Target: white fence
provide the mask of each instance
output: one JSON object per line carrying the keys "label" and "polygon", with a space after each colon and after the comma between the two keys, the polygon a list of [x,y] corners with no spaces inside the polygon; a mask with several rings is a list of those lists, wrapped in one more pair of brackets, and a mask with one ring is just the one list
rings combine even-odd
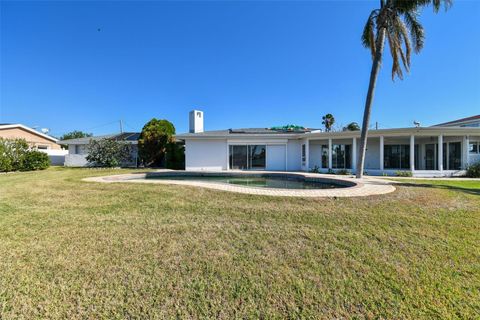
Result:
{"label": "white fence", "polygon": [[65,157],[64,165],[70,167],[82,167],[87,166],[86,154],[66,154]]}
{"label": "white fence", "polygon": [[39,149],[37,150],[46,153],[49,157],[51,165],[56,166],[60,166],[64,165],[65,160],[65,156],[68,154],[68,150],[62,150],[44,149]]}

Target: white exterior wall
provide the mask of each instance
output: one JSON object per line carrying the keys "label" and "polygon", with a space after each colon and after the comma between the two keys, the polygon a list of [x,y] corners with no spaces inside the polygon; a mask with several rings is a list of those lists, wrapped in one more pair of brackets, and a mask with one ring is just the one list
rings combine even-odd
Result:
{"label": "white exterior wall", "polygon": [[288,140],[287,145],[287,170],[290,171],[300,171],[301,169],[301,149],[302,141],[300,140]]}
{"label": "white exterior wall", "polygon": [[218,139],[192,140],[185,140],[185,158],[186,156],[185,170],[190,171],[204,171],[227,170],[228,166],[227,151],[227,143],[226,139]]}
{"label": "white exterior wall", "polygon": [[[378,138],[371,138],[367,140],[367,149],[365,157],[365,162],[364,169],[379,169],[380,167],[380,139]],[[357,146],[357,155],[360,154],[360,143],[358,143]]]}
{"label": "white exterior wall", "polygon": [[321,162],[322,158],[321,149],[322,144],[318,142],[319,143],[315,143],[312,141],[310,141],[309,158],[309,167],[311,168],[315,168],[313,167],[318,166],[318,168],[321,168]]}
{"label": "white exterior wall", "polygon": [[277,171],[285,171],[286,169],[286,145],[267,145],[266,148],[266,170]]}

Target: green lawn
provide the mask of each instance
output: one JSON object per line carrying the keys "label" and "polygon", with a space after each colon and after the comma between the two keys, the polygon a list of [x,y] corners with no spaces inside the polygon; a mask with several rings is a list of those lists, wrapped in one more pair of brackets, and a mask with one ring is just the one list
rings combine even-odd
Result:
{"label": "green lawn", "polygon": [[134,318],[380,318],[478,318],[480,313],[480,182],[403,181],[396,192],[389,195],[347,199],[315,199],[281,198],[245,195],[198,188],[155,184],[106,184],[82,182],[81,177],[112,174],[125,171],[56,168],[40,172],[0,174],[0,319],[21,318],[115,319]]}

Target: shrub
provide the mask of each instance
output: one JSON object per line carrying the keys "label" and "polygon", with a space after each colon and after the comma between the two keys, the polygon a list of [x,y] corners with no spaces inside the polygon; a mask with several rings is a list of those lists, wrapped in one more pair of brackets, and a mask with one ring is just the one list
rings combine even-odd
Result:
{"label": "shrub", "polygon": [[183,143],[177,142],[172,142],[167,145],[166,150],[166,167],[169,169],[180,170],[185,169],[185,147]]}
{"label": "shrub", "polygon": [[123,163],[131,161],[131,146],[127,144],[110,139],[103,139],[99,140],[90,140],[90,143],[88,145],[88,154],[86,157],[86,159],[90,165],[100,167],[117,167],[123,164]]}
{"label": "shrub", "polygon": [[25,171],[46,169],[51,164],[47,154],[34,150],[30,150],[29,146],[25,139],[6,139],[0,138],[0,172],[19,171],[17,170]]}
{"label": "shrub", "polygon": [[349,170],[345,169],[340,169],[342,170],[337,170],[336,174],[339,175],[349,175],[352,173]]}
{"label": "shrub", "polygon": [[26,171],[37,170],[43,170],[49,167],[50,166],[50,162],[49,158],[47,154],[43,152],[32,150],[26,152],[23,158],[22,168],[21,166],[20,170]]}
{"label": "shrub", "polygon": [[316,164],[311,170],[310,168],[310,172],[313,173],[320,173],[320,169]]}
{"label": "shrub", "polygon": [[396,171],[395,174],[396,176],[401,177],[412,177],[413,175],[411,171]]}
{"label": "shrub", "polygon": [[6,139],[0,138],[0,171],[5,172],[21,170],[24,166],[25,155],[29,150],[28,144],[25,139]]}
{"label": "shrub", "polygon": [[472,178],[480,178],[480,162],[477,162],[477,163],[470,165],[467,167],[466,176]]}

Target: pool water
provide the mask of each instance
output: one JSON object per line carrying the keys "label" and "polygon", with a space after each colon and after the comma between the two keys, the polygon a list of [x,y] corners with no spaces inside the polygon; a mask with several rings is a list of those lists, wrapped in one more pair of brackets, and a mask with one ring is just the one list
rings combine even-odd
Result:
{"label": "pool water", "polygon": [[305,181],[302,179],[297,179],[289,177],[255,177],[209,176],[151,176],[147,179],[172,180],[197,181],[204,182],[219,183],[261,188],[288,189],[323,189],[342,188],[347,186],[327,182]]}

